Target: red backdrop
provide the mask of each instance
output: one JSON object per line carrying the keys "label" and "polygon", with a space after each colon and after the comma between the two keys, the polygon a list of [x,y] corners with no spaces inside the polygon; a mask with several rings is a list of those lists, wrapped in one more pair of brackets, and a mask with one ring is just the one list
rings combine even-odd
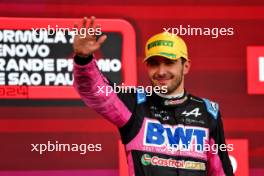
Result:
{"label": "red backdrop", "polygon": [[[249,147],[249,159],[250,175],[264,175],[263,161],[264,151],[263,131],[264,119],[264,94],[249,95],[247,91],[247,46],[264,46],[264,37],[263,33],[264,25],[264,2],[260,0],[244,1],[231,1],[225,0],[220,2],[205,0],[196,4],[190,0],[179,2],[160,1],[156,0],[146,1],[129,0],[124,3],[120,0],[112,1],[108,0],[96,1],[78,0],[74,1],[68,0],[61,1],[43,0],[8,1],[2,0],[0,6],[0,17],[41,17],[64,18],[77,18],[94,15],[99,18],[117,18],[124,19],[131,23],[136,32],[136,48],[138,83],[145,85],[148,79],[141,61],[144,56],[144,45],[148,37],[163,30],[163,27],[176,27],[180,25],[200,27],[234,27],[234,36],[222,36],[216,39],[205,36],[183,36],[187,43],[192,64],[191,72],[186,78],[186,87],[189,92],[202,97],[206,97],[219,102],[222,112],[226,134],[227,138],[239,138],[248,139]],[[43,106],[17,107],[12,106],[8,103],[0,108],[1,120],[24,119],[41,119],[45,118],[52,119],[66,119],[78,126],[82,124],[82,120],[86,120],[87,114],[98,120],[98,115],[84,107],[74,106],[70,108],[66,105],[57,107],[52,101],[50,106]],[[51,134],[47,133],[26,134],[23,138],[24,133],[14,133],[2,130],[1,135],[1,157],[0,161],[6,165],[0,166],[0,170],[26,170],[30,168],[23,159],[27,154],[21,146],[25,143],[35,142],[39,139],[47,139],[51,136],[63,139],[63,134],[51,130]],[[47,162],[43,160],[37,166],[32,165],[33,170],[40,169],[48,170],[65,169],[81,169],[90,167],[73,165],[66,161],[58,166],[42,166]],[[115,175],[117,166],[117,157],[113,157],[114,162],[109,161],[109,165],[101,167]],[[102,135],[107,139],[109,132],[114,138],[118,138],[114,129],[106,122],[102,122],[106,125],[101,129],[110,129]],[[75,130],[69,139],[74,140],[76,132],[81,132],[85,141],[86,130],[82,131]],[[21,152],[9,154],[13,144],[17,145]],[[106,141],[106,148],[113,151],[118,146]],[[35,156],[31,156],[28,161],[33,162]],[[99,132],[94,132],[95,137]]]}

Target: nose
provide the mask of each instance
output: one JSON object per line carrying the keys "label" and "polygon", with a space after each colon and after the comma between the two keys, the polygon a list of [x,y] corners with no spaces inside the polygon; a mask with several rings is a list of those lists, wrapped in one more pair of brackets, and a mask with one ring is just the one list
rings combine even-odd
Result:
{"label": "nose", "polygon": [[165,68],[164,64],[160,64],[158,68],[157,73],[159,76],[162,76],[166,74],[166,66]]}

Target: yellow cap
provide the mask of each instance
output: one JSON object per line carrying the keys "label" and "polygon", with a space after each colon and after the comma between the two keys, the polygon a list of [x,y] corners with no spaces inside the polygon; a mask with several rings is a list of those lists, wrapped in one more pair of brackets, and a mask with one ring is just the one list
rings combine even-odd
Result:
{"label": "yellow cap", "polygon": [[153,36],[147,41],[145,48],[145,53],[146,57],[144,58],[144,62],[145,61],[151,57],[154,56],[161,56],[169,59],[174,60],[178,59],[182,57],[188,60],[187,46],[186,45],[182,38],[179,37],[179,36],[172,34],[168,32],[162,32],[164,33],[160,33]]}

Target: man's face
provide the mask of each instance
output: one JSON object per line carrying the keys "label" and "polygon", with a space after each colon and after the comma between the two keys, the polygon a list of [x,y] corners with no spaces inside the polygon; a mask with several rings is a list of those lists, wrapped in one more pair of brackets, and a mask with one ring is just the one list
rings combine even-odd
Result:
{"label": "man's face", "polygon": [[155,56],[150,58],[145,62],[147,62],[147,66],[148,74],[152,83],[153,86],[159,86],[159,87],[163,86],[167,86],[167,94],[169,94],[173,92],[181,86],[183,86],[182,83],[183,85],[184,74],[187,74],[190,66],[188,61],[183,64],[181,59],[173,60],[167,59],[163,57],[157,56]]}

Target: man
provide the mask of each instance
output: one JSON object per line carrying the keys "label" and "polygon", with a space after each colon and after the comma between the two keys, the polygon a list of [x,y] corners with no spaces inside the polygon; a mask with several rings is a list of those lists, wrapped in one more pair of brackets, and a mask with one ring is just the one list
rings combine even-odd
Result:
{"label": "man", "polygon": [[[153,86],[167,86],[167,93],[153,93],[150,97],[139,91],[136,93],[111,93],[107,96],[102,93],[98,93],[98,87],[107,86],[112,85],[100,72],[97,66],[93,53],[100,48],[102,44],[106,39],[105,35],[99,37],[97,41],[95,36],[89,35],[82,39],[79,35],[75,36],[73,47],[76,55],[74,59],[74,86],[87,106],[91,107],[118,127],[121,135],[122,141],[125,146],[126,150],[130,176],[203,176],[207,175],[216,176],[233,175],[231,164],[226,150],[222,151],[218,148],[212,150],[211,146],[218,146],[225,143],[222,121],[217,103],[212,102],[206,99],[202,99],[189,94],[184,88],[184,77],[188,72],[190,68],[190,61],[187,54],[187,48],[184,42],[180,37],[172,35],[168,33],[162,33],[154,36],[149,39],[146,45],[146,57],[143,62],[146,63],[149,76]],[[89,28],[94,27],[94,17],[92,17],[90,23]],[[86,28],[87,21],[85,17],[81,27]]]}

